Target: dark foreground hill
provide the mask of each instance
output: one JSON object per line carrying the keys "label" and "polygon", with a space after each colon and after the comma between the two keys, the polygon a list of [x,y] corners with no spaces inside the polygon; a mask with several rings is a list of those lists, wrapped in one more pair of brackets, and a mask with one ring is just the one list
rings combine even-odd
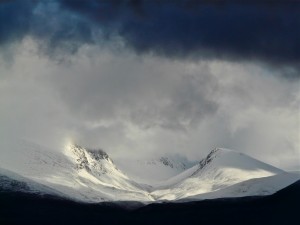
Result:
{"label": "dark foreground hill", "polygon": [[159,203],[149,205],[135,209],[126,209],[115,204],[85,204],[63,199],[48,195],[43,196],[31,193],[23,193],[11,190],[0,190],[0,225],[19,225],[23,224],[38,225],[72,225],[81,224],[94,225],[107,224],[111,225],[116,224],[146,224],[157,225],[162,224],[166,225],[185,224],[207,224],[211,225],[216,224],[228,224],[232,225],[237,224],[268,224],[272,225],[277,224],[299,224],[300,220],[300,180],[284,189],[270,196],[208,200],[195,202],[181,203]]}

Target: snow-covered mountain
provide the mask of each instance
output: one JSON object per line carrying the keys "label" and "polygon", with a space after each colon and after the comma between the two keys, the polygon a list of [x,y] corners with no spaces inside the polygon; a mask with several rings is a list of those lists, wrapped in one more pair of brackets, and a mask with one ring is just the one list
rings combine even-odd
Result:
{"label": "snow-covered mountain", "polygon": [[157,199],[174,200],[211,192],[225,188],[241,182],[255,178],[259,178],[271,176],[279,174],[286,174],[284,171],[264,163],[242,153],[226,149],[215,149],[209,153],[207,157],[201,160],[197,165],[170,179],[160,184],[152,194]]}
{"label": "snow-covered mountain", "polygon": [[[0,167],[7,169],[0,171],[0,190],[18,180],[20,187],[27,187],[22,191],[31,190],[64,196],[75,200],[91,202],[114,201],[137,201],[146,202],[183,199],[190,200],[210,198],[232,197],[252,195],[264,195],[273,193],[287,186],[300,178],[299,174],[288,173],[243,154],[228,149],[215,149],[205,158],[189,169],[190,164],[170,158],[162,157],[148,161],[132,161],[127,165],[120,163],[115,164],[108,154],[101,150],[90,150],[74,144],[68,145],[62,153],[25,141],[19,141],[10,146],[10,151],[0,151]],[[133,176],[129,169],[131,165],[132,171],[135,167],[140,176],[144,175],[149,178],[142,181]],[[160,178],[160,182],[154,183],[149,177],[156,175]]]}
{"label": "snow-covered mountain", "polygon": [[54,189],[62,193],[71,198],[82,201],[94,202],[109,201],[126,201],[130,200],[141,201],[150,201],[154,199],[148,193],[146,185],[141,185],[130,179],[117,168],[105,152],[98,150],[88,150],[76,145],[70,145],[66,147],[65,152],[61,153],[26,141],[19,141],[14,144],[12,150],[0,156],[0,166],[21,175],[34,181]]}

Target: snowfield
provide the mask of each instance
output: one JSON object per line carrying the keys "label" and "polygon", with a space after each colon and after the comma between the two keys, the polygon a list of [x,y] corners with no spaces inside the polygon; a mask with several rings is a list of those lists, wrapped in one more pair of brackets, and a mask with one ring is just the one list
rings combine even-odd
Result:
{"label": "snowfield", "polygon": [[211,192],[222,189],[249,179],[266,177],[284,173],[284,171],[271,166],[238,152],[226,149],[215,149],[204,159],[198,164],[183,173],[172,178],[161,184],[156,191],[152,193],[156,199],[175,200],[199,194]]}
{"label": "snowfield", "polygon": [[[62,153],[25,141],[17,141],[11,147],[11,151],[0,152],[0,179],[0,191],[12,186],[23,192],[35,192],[63,196],[77,201],[92,202],[115,201],[137,201],[147,203],[155,201],[171,201],[175,200],[184,201],[230,197],[236,197],[260,195],[270,195],[300,179],[300,175],[295,173],[289,173],[264,163],[244,154],[229,149],[216,149],[210,152],[208,156],[193,166],[187,162],[164,157],[147,161],[130,161],[130,166],[120,162],[120,169],[103,150],[89,150],[77,145],[68,145]],[[155,174],[159,174],[159,179],[154,182]],[[127,173],[126,168],[129,168]]]}

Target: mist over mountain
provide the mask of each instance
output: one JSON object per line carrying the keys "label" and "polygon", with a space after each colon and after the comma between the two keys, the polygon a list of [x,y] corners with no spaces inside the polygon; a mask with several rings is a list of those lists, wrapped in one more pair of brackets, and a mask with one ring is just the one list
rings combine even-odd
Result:
{"label": "mist over mountain", "polygon": [[195,224],[292,224],[299,196],[300,146],[300,119],[299,115],[300,95],[300,2],[289,0],[251,1],[217,0],[150,0],[0,0],[0,224]]}

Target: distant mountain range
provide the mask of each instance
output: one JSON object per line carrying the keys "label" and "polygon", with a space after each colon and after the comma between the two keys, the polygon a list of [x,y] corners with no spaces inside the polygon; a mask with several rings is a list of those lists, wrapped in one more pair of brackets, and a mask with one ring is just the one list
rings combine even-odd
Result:
{"label": "distant mountain range", "polygon": [[[25,141],[20,141],[15,143],[11,152],[0,155],[0,192],[9,190],[24,193],[32,193],[42,195],[50,195],[72,200],[83,202],[135,201],[147,204],[154,202],[179,201],[183,202],[208,199],[250,196],[259,196],[270,195],[286,187],[300,179],[300,175],[295,173],[289,173],[238,152],[226,149],[214,149],[202,160],[194,164],[181,157],[173,158],[164,156],[148,160],[129,160],[124,163],[114,163],[107,153],[101,150],[90,150],[77,145],[68,145],[63,153],[53,151],[41,146]],[[153,182],[156,173],[162,180]],[[144,180],[139,179],[144,173]]]}

